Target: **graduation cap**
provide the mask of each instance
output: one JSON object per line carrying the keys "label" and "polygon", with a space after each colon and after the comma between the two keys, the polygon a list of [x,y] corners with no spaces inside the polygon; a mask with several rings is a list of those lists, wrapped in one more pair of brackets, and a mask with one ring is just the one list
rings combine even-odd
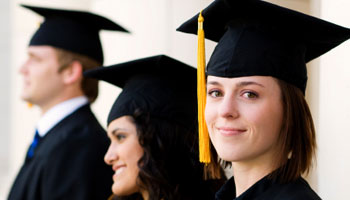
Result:
{"label": "graduation cap", "polygon": [[[323,54],[345,41],[350,37],[350,29],[298,12],[263,1],[257,0],[216,0],[202,11],[200,17],[198,14],[181,25],[177,30],[182,32],[196,34],[198,27],[199,45],[204,46],[204,32],[206,38],[218,43],[208,63],[206,71],[206,75],[234,78],[234,77],[253,76],[257,75],[264,76],[271,76],[287,82],[297,87],[304,93],[306,88],[307,76],[306,63]],[[205,64],[204,55],[200,60],[203,67]],[[205,102],[203,95],[197,99]],[[202,55],[204,50],[199,49],[199,53]],[[202,162],[210,162],[210,158],[206,160]],[[200,66],[198,66],[198,71],[201,71]],[[198,110],[200,116],[202,111]],[[198,26],[196,22],[200,22]]]}
{"label": "graduation cap", "polygon": [[[204,18],[203,28],[205,32],[205,37],[218,43],[211,57],[207,67],[207,75],[226,77],[236,77],[258,75],[272,76],[288,82],[298,87],[304,92],[306,87],[307,76],[305,64],[330,50],[346,40],[350,37],[350,29],[342,27],[332,23],[260,0],[216,0],[201,12]],[[177,30],[183,32],[197,34],[197,22],[198,14],[180,26]]]}
{"label": "graduation cap", "polygon": [[105,30],[127,32],[127,30],[110,20],[101,16],[89,12],[57,9],[40,7],[25,5],[20,5],[23,7],[31,10],[44,17],[44,21],[30,40],[29,46],[44,45],[48,45],[84,55],[94,59],[103,64],[103,54],[102,47],[99,35],[99,30]]}
{"label": "graduation cap", "polygon": [[190,128],[194,128],[196,125],[197,108],[196,93],[196,69],[179,61],[164,55],[159,55],[148,57],[106,67],[96,68],[85,72],[83,76],[105,81],[123,89],[114,103],[109,113],[107,124],[122,116],[133,115],[137,109],[158,118],[171,120]]}

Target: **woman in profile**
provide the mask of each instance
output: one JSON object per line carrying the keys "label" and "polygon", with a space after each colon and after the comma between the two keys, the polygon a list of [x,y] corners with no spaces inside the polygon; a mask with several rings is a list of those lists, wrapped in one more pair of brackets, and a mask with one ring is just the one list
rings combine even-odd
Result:
{"label": "woman in profile", "polygon": [[91,70],[83,75],[109,82],[123,89],[111,109],[109,115],[107,132],[111,142],[109,149],[105,156],[105,162],[114,169],[112,190],[114,194],[110,199],[135,199],[154,200],[213,199],[216,191],[222,184],[225,177],[221,170],[222,180],[204,180],[202,164],[198,161],[197,129],[196,80],[196,69],[164,55],[160,55],[132,61],[107,67]]}
{"label": "woman in profile", "polygon": [[[200,36],[204,28],[206,38],[213,40],[218,43],[209,61],[203,83],[206,95],[205,116],[205,122],[211,142],[215,148],[211,152],[219,157],[224,163],[232,165],[233,177],[216,193],[216,200],[252,200],[316,200],[320,198],[300,175],[306,174],[311,168],[316,148],[315,130],[312,117],[307,103],[304,97],[307,82],[306,63],[335,47],[350,37],[350,30],[325,21],[262,1],[228,0],[216,0],[201,13],[183,24],[178,30],[189,33],[197,33],[197,21],[200,22],[198,34]],[[210,158],[209,150],[205,149],[203,159],[209,165],[215,164],[221,160]]]}

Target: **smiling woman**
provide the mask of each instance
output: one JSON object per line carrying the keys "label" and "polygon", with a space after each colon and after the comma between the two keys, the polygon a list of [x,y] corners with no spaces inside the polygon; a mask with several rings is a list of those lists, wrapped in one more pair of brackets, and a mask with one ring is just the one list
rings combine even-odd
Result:
{"label": "smiling woman", "polygon": [[141,158],[144,152],[141,146],[138,141],[136,126],[133,121],[132,117],[128,116],[123,116],[113,121],[109,124],[107,132],[110,139],[111,143],[107,152],[105,156],[105,162],[112,166],[113,170],[115,173],[113,176],[113,182],[112,189],[113,193],[122,196],[129,195],[138,192],[137,179],[139,172],[137,163]]}
{"label": "smiling woman", "polygon": [[[110,199],[162,199],[166,200],[207,199],[213,199],[216,191],[222,184],[225,177],[221,169],[221,180],[204,180],[203,167],[197,159],[198,155],[196,142],[197,138],[196,83],[196,70],[185,64],[163,55],[141,59],[93,70],[86,72],[85,76],[103,80],[123,88],[122,92],[118,97],[110,111],[108,119],[108,135],[111,141],[108,151],[105,156],[105,162],[114,169],[112,190],[115,195]],[[182,74],[180,82],[178,74]]]}
{"label": "smiling woman", "polygon": [[[221,160],[232,165],[233,176],[219,191],[216,195],[216,199],[225,200],[239,199],[308,200],[321,199],[301,176],[310,170],[316,149],[315,129],[308,105],[304,97],[307,80],[306,63],[323,54],[350,38],[350,30],[328,22],[263,1],[216,0],[198,15],[183,24],[178,30],[189,33],[197,33],[197,21],[202,22],[204,16],[204,25],[199,27],[198,33],[204,28],[206,38],[218,42],[206,69],[207,80],[206,84],[207,90],[205,112],[206,123],[211,141],[215,149],[208,157],[218,155],[220,159],[206,159],[209,167]],[[209,149],[204,147],[203,153],[208,155]],[[215,172],[215,167],[211,167],[211,172]],[[199,135],[208,135],[205,131]],[[199,100],[206,98],[199,96]]]}
{"label": "smiling woman", "polygon": [[282,111],[281,92],[278,85],[278,81],[271,77],[252,76],[232,79],[209,76],[207,85],[208,91],[206,118],[211,140],[216,150],[222,159],[233,162],[248,163],[254,163],[263,168],[271,168],[271,166],[266,166],[274,163],[275,158],[278,151],[277,144],[279,130],[281,129],[283,115]]}

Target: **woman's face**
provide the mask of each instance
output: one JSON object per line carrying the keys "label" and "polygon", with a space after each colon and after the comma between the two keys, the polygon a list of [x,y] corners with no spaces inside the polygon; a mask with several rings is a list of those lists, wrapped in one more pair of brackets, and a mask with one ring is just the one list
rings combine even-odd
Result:
{"label": "woman's face", "polygon": [[277,151],[278,138],[281,127],[283,115],[283,111],[280,88],[275,78],[263,76],[256,76],[233,78],[224,78],[212,76],[208,76],[207,85],[207,98],[205,116],[211,140],[220,158],[226,161],[252,163],[261,161],[266,162],[273,161]]}
{"label": "woman's face", "polygon": [[110,139],[111,143],[107,152],[104,159],[107,164],[112,166],[114,172],[113,179],[112,192],[116,195],[120,196],[132,194],[136,192],[140,192],[139,187],[137,184],[138,176],[139,173],[138,162],[143,155],[144,151],[140,145],[138,139],[136,126],[133,122],[131,116],[124,116],[119,118],[118,118],[111,122],[108,127],[107,134]]}

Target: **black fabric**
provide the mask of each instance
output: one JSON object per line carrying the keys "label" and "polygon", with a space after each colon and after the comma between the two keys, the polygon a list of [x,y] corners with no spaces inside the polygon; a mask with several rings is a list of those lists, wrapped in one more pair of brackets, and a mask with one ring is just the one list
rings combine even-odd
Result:
{"label": "black fabric", "polygon": [[153,116],[174,121],[181,124],[192,127],[196,120],[197,113],[196,92],[196,69],[181,62],[164,55],[158,55],[102,68],[98,68],[85,72],[84,76],[106,81],[124,89],[119,95],[112,107],[109,114],[107,124],[116,119],[122,116],[129,115],[133,115],[138,108],[145,112],[149,113]]}
{"label": "black fabric", "polygon": [[[208,63],[207,70],[207,75],[232,78],[237,77],[258,75],[265,76],[272,76],[292,84],[299,88],[305,93],[307,78],[306,63],[323,54],[350,38],[350,29],[298,12],[263,1],[257,0],[216,0],[203,10],[202,14],[204,18],[203,28],[205,33],[205,37],[218,43]],[[196,34],[197,32],[198,14],[182,24],[177,30],[182,32]]]}
{"label": "black fabric", "polygon": [[104,155],[108,148],[109,142],[105,132],[91,111],[89,105],[82,107],[64,119],[51,129],[41,140],[38,145],[32,158],[25,161],[13,185],[8,197],[9,200],[74,200],[94,200],[107,199],[111,192],[113,170],[104,163]]}
{"label": "black fabric", "polygon": [[[151,158],[156,166],[155,171],[151,171],[150,177],[161,177],[167,180],[167,184],[162,187],[155,190],[166,191],[170,185],[175,193],[174,199],[188,200],[197,199],[203,199],[207,200],[214,199],[216,190],[222,185],[222,180],[203,181],[203,165],[199,163],[197,149],[195,143],[197,135],[197,128],[196,73],[196,69],[179,61],[164,55],[157,55],[111,66],[91,70],[84,73],[85,77],[94,78],[108,82],[124,89],[117,98],[109,113],[108,124],[120,117],[127,115],[134,116],[135,111],[140,110],[150,121],[151,126],[142,123],[141,127],[145,127],[146,131],[143,136],[143,146],[151,146]],[[135,118],[136,125],[138,120],[136,116]]]}
{"label": "black fabric", "polygon": [[95,14],[83,11],[66,10],[40,7],[25,5],[21,5],[24,7],[31,10],[44,17],[45,19],[36,32],[32,37],[28,46],[48,45],[84,55],[94,59],[103,64],[103,53],[99,33],[100,30],[128,32],[127,30],[108,19]]}
{"label": "black fabric", "polygon": [[216,194],[215,197],[216,200],[319,200],[321,199],[311,188],[305,180],[301,177],[295,181],[283,184],[279,184],[279,183],[270,179],[266,176],[260,180],[236,198],[236,194],[235,187],[234,177],[230,178],[221,188]]}

